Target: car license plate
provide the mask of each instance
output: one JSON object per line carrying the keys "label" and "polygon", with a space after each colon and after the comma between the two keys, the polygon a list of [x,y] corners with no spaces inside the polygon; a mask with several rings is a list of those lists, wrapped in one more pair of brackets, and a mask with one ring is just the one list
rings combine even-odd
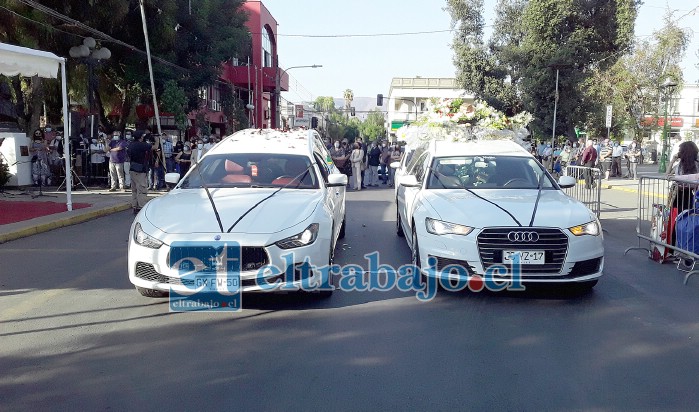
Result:
{"label": "car license plate", "polygon": [[520,250],[503,250],[503,263],[512,263],[513,259],[513,254],[518,253],[520,254],[520,264],[545,264],[545,251],[538,251],[530,250],[532,251]]}

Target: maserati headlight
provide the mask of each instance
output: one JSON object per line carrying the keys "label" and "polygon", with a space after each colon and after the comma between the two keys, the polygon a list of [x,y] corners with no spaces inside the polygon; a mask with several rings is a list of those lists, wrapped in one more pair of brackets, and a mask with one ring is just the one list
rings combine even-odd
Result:
{"label": "maserati headlight", "polygon": [[594,236],[598,236],[600,233],[600,226],[597,220],[595,220],[588,223],[581,225],[575,226],[568,229],[576,236],[589,235]]}
{"label": "maserati headlight", "polygon": [[440,235],[452,234],[459,235],[467,235],[473,231],[472,227],[451,223],[430,218],[426,218],[426,228],[428,232],[433,234]]}
{"label": "maserati headlight", "polygon": [[160,241],[149,235],[144,231],[139,223],[137,223],[134,229],[134,241],[138,244],[145,247],[149,248],[158,249],[164,243]]}
{"label": "maserati headlight", "polygon": [[319,224],[315,223],[309,225],[305,230],[298,234],[281,240],[275,243],[276,245],[283,249],[290,249],[299,247],[306,246],[313,243],[316,239],[318,234],[319,228]]}

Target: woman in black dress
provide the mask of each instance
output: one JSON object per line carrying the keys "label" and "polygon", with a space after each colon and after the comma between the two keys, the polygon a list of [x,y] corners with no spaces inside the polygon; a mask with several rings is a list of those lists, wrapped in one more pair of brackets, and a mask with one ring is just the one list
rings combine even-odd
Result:
{"label": "woman in black dress", "polygon": [[190,168],[191,164],[191,158],[192,154],[191,147],[189,143],[185,143],[182,152],[178,153],[175,159],[176,162],[179,166],[179,171],[181,180],[183,178]]}

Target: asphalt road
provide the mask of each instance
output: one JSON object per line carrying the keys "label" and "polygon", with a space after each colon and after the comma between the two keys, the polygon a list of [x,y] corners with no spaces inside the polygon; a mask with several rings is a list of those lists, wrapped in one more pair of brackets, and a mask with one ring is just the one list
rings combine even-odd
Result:
{"label": "asphalt road", "polygon": [[[0,245],[0,410],[334,410],[696,410],[699,403],[699,277],[683,286],[683,276],[671,265],[658,265],[640,252],[623,253],[626,247],[635,244],[633,212],[636,194],[606,189],[602,208],[606,247],[606,274],[592,293],[582,295],[546,289],[518,293],[440,293],[433,301],[423,304],[408,292],[337,292],[328,300],[288,295],[244,296],[241,313],[169,313],[166,300],[141,297],[128,282],[126,271],[126,237],[133,216],[127,212]],[[399,265],[410,261],[408,246],[394,232],[395,207],[390,189],[349,192],[347,238],[338,246],[336,262],[364,264],[363,255],[379,249],[384,263]]]}

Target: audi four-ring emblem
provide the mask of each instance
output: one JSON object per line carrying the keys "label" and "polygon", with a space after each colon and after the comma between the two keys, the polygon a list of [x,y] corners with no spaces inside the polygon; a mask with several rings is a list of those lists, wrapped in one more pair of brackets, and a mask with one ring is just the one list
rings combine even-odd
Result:
{"label": "audi four-ring emblem", "polygon": [[539,240],[539,236],[537,232],[529,231],[512,231],[508,233],[507,237],[509,241],[514,242],[522,243],[527,242],[536,242]]}

